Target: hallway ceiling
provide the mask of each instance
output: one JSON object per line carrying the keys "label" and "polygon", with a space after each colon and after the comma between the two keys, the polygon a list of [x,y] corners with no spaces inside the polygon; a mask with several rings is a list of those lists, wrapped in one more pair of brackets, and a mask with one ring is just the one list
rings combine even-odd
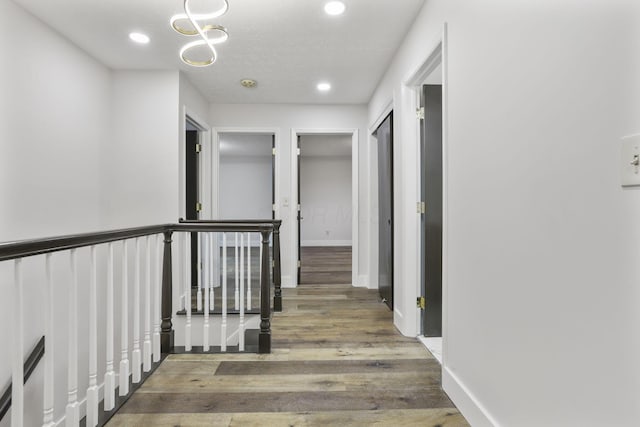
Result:
{"label": "hallway ceiling", "polygon": [[[322,9],[327,0],[229,0],[229,12],[212,22],[227,27],[230,36],[228,42],[218,47],[218,61],[210,67],[194,68],[183,64],[178,57],[179,50],[190,39],[180,35],[169,27],[169,18],[176,13],[183,13],[183,0],[13,0],[112,69],[135,69],[182,70],[211,103],[270,103],[359,104],[368,102],[376,86],[425,0],[344,0],[348,10],[341,16],[327,16]],[[219,7],[220,0],[190,0],[193,12],[205,12]],[[151,43],[143,46],[132,43],[127,36],[132,31],[144,32],[151,37]],[[331,82],[332,90],[327,93],[319,93],[315,86],[321,80]],[[258,87],[251,89],[243,88],[239,82],[245,78],[257,79]]]}

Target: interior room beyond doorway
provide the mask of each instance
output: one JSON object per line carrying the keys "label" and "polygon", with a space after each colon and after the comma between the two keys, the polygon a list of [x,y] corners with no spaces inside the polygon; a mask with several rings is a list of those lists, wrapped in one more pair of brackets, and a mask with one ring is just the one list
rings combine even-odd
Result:
{"label": "interior room beyond doorway", "polygon": [[352,278],[352,135],[300,135],[299,140],[300,154],[299,158],[300,252],[301,265],[299,283],[303,285],[308,284],[351,284]]}

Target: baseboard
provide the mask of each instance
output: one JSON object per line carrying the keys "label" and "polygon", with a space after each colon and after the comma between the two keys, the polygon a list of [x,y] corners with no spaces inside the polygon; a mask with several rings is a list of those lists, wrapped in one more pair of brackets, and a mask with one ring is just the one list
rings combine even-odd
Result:
{"label": "baseboard", "polygon": [[478,401],[454,373],[445,366],[443,366],[442,373],[442,382],[444,390],[469,423],[475,427],[499,427],[499,425],[490,415],[486,409]]}
{"label": "baseboard", "polygon": [[357,277],[357,281],[355,284],[356,287],[369,288],[368,285],[368,276],[366,275],[360,275]]}
{"label": "baseboard", "polygon": [[331,247],[338,246],[336,247],[347,246],[352,246],[352,240],[306,240],[301,242],[301,247]]}
{"label": "baseboard", "polygon": [[293,276],[281,276],[281,287],[284,288],[294,288],[296,287],[293,282],[292,277]]}

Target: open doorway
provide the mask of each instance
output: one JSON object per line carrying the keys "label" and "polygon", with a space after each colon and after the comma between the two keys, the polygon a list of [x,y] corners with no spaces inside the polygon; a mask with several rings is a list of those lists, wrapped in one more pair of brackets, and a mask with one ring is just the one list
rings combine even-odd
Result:
{"label": "open doorway", "polygon": [[268,219],[274,217],[274,184],[275,138],[274,134],[242,133],[229,133],[221,132],[219,136],[219,164],[218,179],[219,183],[218,210],[218,218],[223,219]]}
{"label": "open doorway", "polygon": [[352,135],[315,134],[311,135],[298,135],[298,146],[301,153],[298,157],[299,249],[300,266],[298,280],[298,284],[352,284],[352,240],[353,232],[352,191],[353,187],[352,178]]}
{"label": "open doorway", "polygon": [[443,256],[444,186],[443,91],[442,45],[439,45],[425,64],[424,71],[415,86],[419,101],[420,150],[420,229],[421,311],[421,340],[440,362],[442,358],[443,314]]}
{"label": "open doorway", "polygon": [[[189,117],[186,117],[185,126],[185,207],[185,219],[190,220],[198,220],[203,207],[201,196],[201,176],[202,166],[201,161],[203,129],[193,120]],[[191,233],[190,244],[190,266],[191,288],[198,288],[199,268],[198,233]]]}

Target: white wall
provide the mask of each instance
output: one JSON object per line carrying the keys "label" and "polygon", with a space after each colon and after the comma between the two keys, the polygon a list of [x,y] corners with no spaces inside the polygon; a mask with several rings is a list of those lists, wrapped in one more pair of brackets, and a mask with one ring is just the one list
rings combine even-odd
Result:
{"label": "white wall", "polygon": [[[640,132],[640,4],[632,0],[596,1],[512,1],[428,0],[369,105],[370,125],[392,98],[396,108],[396,148],[399,162],[416,157],[415,125],[402,82],[424,61],[439,40],[444,22],[449,23],[445,70],[448,87],[447,230],[444,351],[443,381],[445,389],[473,425],[530,426],[636,426],[640,415],[636,397],[640,394],[640,311],[637,306],[640,299],[640,193],[635,189],[622,190],[619,175],[620,137]],[[400,233],[400,255],[415,259],[415,213],[417,168],[411,160],[398,175],[396,214],[407,225]],[[407,294],[414,294],[418,280],[412,275],[409,280],[396,281]],[[409,313],[408,297],[402,309]]]}
{"label": "white wall", "polygon": [[[272,197],[271,193],[272,169],[272,156],[220,156],[220,171],[219,175],[220,189],[219,211],[221,219],[270,219],[272,215]],[[272,143],[269,138],[268,144]]]}
{"label": "white wall", "polygon": [[[110,141],[111,71],[68,42],[12,2],[2,1],[0,5],[0,36],[3,58],[0,64],[0,91],[4,104],[0,118],[2,131],[0,141],[0,241],[40,237],[98,230],[105,223],[101,207],[103,171],[102,147]],[[43,305],[44,262],[41,256],[24,261],[25,334],[24,350],[29,352],[44,330]],[[55,316],[57,331],[55,353],[56,368],[66,366],[66,336],[68,269],[68,257],[54,256],[53,272],[56,279]],[[26,425],[36,425],[42,421],[42,363],[27,385]],[[5,262],[0,264],[0,320],[5,325],[12,325],[10,289],[13,282],[12,262]],[[56,369],[56,419],[63,415],[66,378],[65,369]],[[9,346],[5,345],[0,354],[0,386],[4,387],[10,377]],[[84,361],[78,365],[80,385],[86,390],[88,367]],[[86,354],[87,324],[83,322],[80,329],[80,352]],[[5,327],[0,333],[0,342],[9,343],[10,329]],[[81,256],[81,273],[85,272],[86,258]],[[87,298],[86,286],[81,288],[80,299]],[[8,414],[1,425],[8,425]],[[81,307],[80,315],[85,317],[85,310]]]}
{"label": "white wall", "polygon": [[[360,129],[360,165],[365,164],[367,156],[366,151],[366,107],[358,105],[261,105],[236,104],[212,104],[210,108],[210,124],[216,128],[280,128],[280,139],[277,143],[277,155],[280,159],[278,173],[281,178],[279,185],[276,217],[284,221],[281,229],[282,247],[283,286],[290,286],[294,281],[296,267],[292,261],[294,252],[293,239],[296,223],[292,204],[285,208],[284,203],[292,200],[291,188],[291,129]],[[367,169],[361,167],[359,171],[361,184],[360,213],[359,219],[360,230],[367,230],[368,217],[366,189]],[[367,263],[366,254],[361,253],[356,271],[367,272]],[[360,234],[360,246],[364,248],[367,244],[367,234],[363,231]],[[368,278],[362,275],[359,284],[367,286]]]}
{"label": "white wall", "polygon": [[113,85],[113,117],[114,137],[105,147],[103,157],[109,167],[106,172],[104,209],[109,227],[114,228],[173,222],[177,221],[179,214],[180,153],[179,140],[179,83],[178,72],[166,71],[115,71]]}
{"label": "white wall", "polygon": [[351,192],[352,164],[351,157],[309,156],[304,156],[304,136],[301,141],[302,148],[300,177],[301,185],[301,210],[303,218],[301,232],[302,236],[301,241],[302,246],[350,246],[352,242],[352,211],[351,206],[352,196]]}

